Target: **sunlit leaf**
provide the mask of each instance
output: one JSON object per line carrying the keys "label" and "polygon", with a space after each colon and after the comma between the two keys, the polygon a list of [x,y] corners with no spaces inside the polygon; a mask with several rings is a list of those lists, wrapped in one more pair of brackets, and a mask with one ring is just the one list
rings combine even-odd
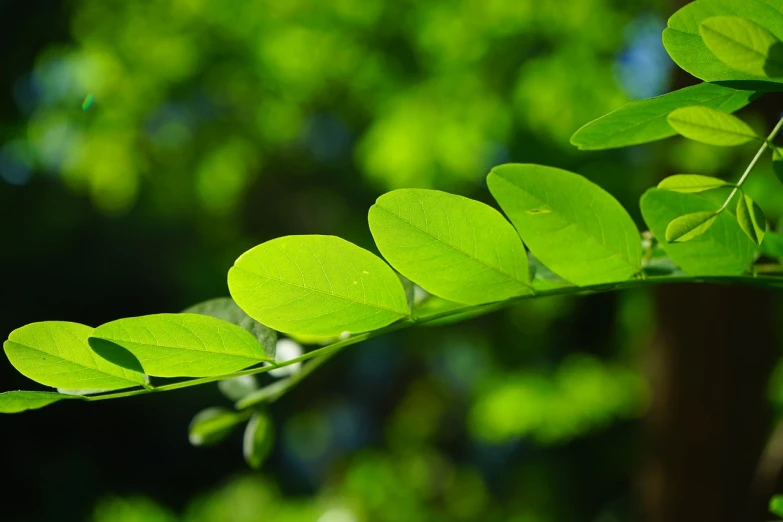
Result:
{"label": "sunlit leaf", "polygon": [[27,391],[9,391],[0,393],[0,413],[17,413],[41,408],[64,399],[73,399],[79,397],[64,395],[59,393],[49,392]]}
{"label": "sunlit leaf", "polygon": [[732,184],[718,178],[707,176],[691,174],[678,174],[666,178],[659,183],[657,188],[665,190],[688,193],[696,193],[723,187],[732,186]]}
{"label": "sunlit leaf", "polygon": [[432,294],[453,301],[472,304],[503,300],[519,295],[531,293],[526,251],[513,226],[496,210],[482,203],[459,196],[433,190],[415,189],[401,189],[382,195],[369,211],[369,225],[376,243],[381,253],[394,268]]}
{"label": "sunlit leaf", "polygon": [[273,425],[269,417],[266,413],[258,412],[252,416],[244,432],[243,447],[243,453],[246,463],[253,469],[259,469],[270,453],[273,445],[274,437],[274,432]]}
{"label": "sunlit leaf", "polygon": [[672,58],[682,69],[706,82],[721,82],[725,85],[755,89],[759,91],[776,91],[783,90],[783,78],[766,79],[736,70],[724,63],[708,49],[699,31],[700,24],[707,19],[718,16],[738,16],[749,20],[763,27],[778,38],[783,37],[783,2],[779,0],[700,0],[687,4],[673,15],[668,22],[668,27],[663,33],[663,42],[667,51]]}
{"label": "sunlit leaf", "polygon": [[759,245],[763,242],[764,236],[767,230],[767,221],[762,211],[749,195],[742,193],[738,200],[736,210],[736,214],[739,225],[752,241]]}
{"label": "sunlit leaf", "polygon": [[228,282],[232,297],[250,316],[279,331],[301,335],[336,336],[345,331],[355,333],[374,330],[405,317],[409,314],[405,292],[399,279],[393,270],[375,255],[338,237],[309,235],[278,238],[259,245],[240,256],[229,271]]}
{"label": "sunlit leaf", "polygon": [[753,130],[745,122],[734,116],[715,109],[699,106],[691,106],[674,110],[668,115],[667,120],[672,127],[680,134],[695,141],[718,146],[736,146],[760,139]]}
{"label": "sunlit leaf", "polygon": [[239,326],[253,334],[262,346],[269,357],[274,358],[277,339],[277,333],[249,316],[229,297],[208,300],[190,307],[182,312],[205,315],[217,318]]}
{"label": "sunlit leaf", "polygon": [[164,377],[199,377],[225,374],[251,366],[263,361],[271,360],[253,335],[236,325],[206,315],[184,314],[160,314],[120,319],[100,326],[93,331],[89,344],[100,356],[113,361],[124,353],[132,356],[148,375]]}
{"label": "sunlit leaf", "polygon": [[687,214],[698,212],[714,212],[720,205],[719,198],[708,198],[709,192],[702,194],[689,194],[657,189],[649,189],[641,199],[641,211],[647,225],[668,255],[684,271],[693,276],[710,275],[736,275],[748,271],[754,260],[756,246],[741,229],[733,215],[729,212],[720,213],[710,229],[698,238],[684,243],[670,243],[666,241],[665,234],[667,227],[674,219]]}
{"label": "sunlit leaf", "polygon": [[639,271],[641,261],[640,234],[629,214],[612,196],[597,185],[574,173],[550,167],[528,164],[509,164],[493,168],[487,181],[491,193],[511,220],[530,251],[553,272],[564,279],[580,286],[628,279]]}
{"label": "sunlit leaf", "polygon": [[714,211],[701,211],[680,216],[671,221],[667,227],[665,233],[666,241],[671,242],[684,242],[689,241],[707,232],[717,219],[717,213]]}
{"label": "sunlit leaf", "polygon": [[706,83],[702,83],[649,99],[631,102],[616,110],[583,126],[571,137],[571,143],[583,150],[595,150],[622,147],[650,142],[673,136],[677,133],[667,121],[668,114],[677,108],[700,105],[731,113],[745,106],[757,96],[757,92],[746,90],[738,90],[723,86]]}
{"label": "sunlit leaf", "polygon": [[783,495],[776,495],[771,498],[769,505],[770,512],[778,516],[783,517]]}
{"label": "sunlit leaf", "polygon": [[746,73],[754,76],[776,78],[783,77],[783,43],[765,28],[745,18],[734,16],[718,16],[705,19],[699,24],[699,31],[706,46],[718,58],[734,70]]}
{"label": "sunlit leaf", "polygon": [[235,426],[243,421],[245,417],[239,415],[235,412],[223,408],[213,407],[201,411],[194,416],[189,426],[189,441],[194,446],[208,446],[216,444],[225,439],[233,430]]}
{"label": "sunlit leaf", "polygon": [[53,387],[90,390],[113,390],[146,384],[145,375],[137,368],[130,368],[126,365],[118,365],[96,356],[88,344],[88,339],[93,332],[92,327],[70,322],[49,321],[29,324],[13,331],[3,346],[9,361],[22,374],[42,384]]}
{"label": "sunlit leaf", "polygon": [[218,382],[218,387],[222,394],[229,399],[234,401],[239,400],[250,394],[258,390],[258,382],[256,376],[252,375],[244,375],[236,377],[222,380]]}

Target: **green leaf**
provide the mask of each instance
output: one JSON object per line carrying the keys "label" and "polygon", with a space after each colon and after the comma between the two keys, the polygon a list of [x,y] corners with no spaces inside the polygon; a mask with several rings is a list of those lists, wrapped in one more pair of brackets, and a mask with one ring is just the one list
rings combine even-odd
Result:
{"label": "green leaf", "polygon": [[243,455],[248,465],[253,469],[259,469],[268,456],[273,446],[274,436],[273,425],[268,415],[264,413],[258,412],[252,416],[244,432],[243,447]]}
{"label": "green leaf", "polygon": [[760,139],[747,124],[735,116],[710,108],[699,106],[691,106],[674,110],[668,115],[667,120],[672,127],[680,134],[692,140],[715,146],[736,146]]}
{"label": "green leaf", "polygon": [[686,193],[696,193],[719,188],[733,186],[732,184],[718,178],[707,176],[691,174],[678,174],[666,178],[659,183],[657,188],[660,189]]}
{"label": "green leaf", "polygon": [[257,246],[241,255],[229,271],[228,282],[232,297],[250,316],[279,331],[293,334],[319,336],[336,336],[344,332],[356,333],[375,330],[409,315],[405,292],[399,278],[391,268],[375,255],[349,242],[334,236],[305,235],[278,238]]}
{"label": "green leaf", "polygon": [[596,150],[623,147],[655,141],[673,136],[677,133],[668,122],[667,117],[671,111],[681,107],[701,105],[730,113],[740,109],[757,97],[757,93],[750,90],[738,90],[723,86],[706,83],[702,83],[649,99],[631,102],[614,111],[583,126],[571,137],[571,143],[582,150]]}
{"label": "green leaf", "polygon": [[255,375],[243,375],[236,377],[222,380],[218,382],[218,387],[221,393],[227,398],[233,401],[237,401],[258,390],[258,382]]}
{"label": "green leaf", "polygon": [[770,231],[767,231],[760,246],[760,252],[767,256],[775,258],[783,258],[783,234]]}
{"label": "green leaf", "polygon": [[769,506],[769,511],[776,515],[783,517],[783,495],[774,495],[770,501]]}
{"label": "green leaf", "polygon": [[700,34],[699,26],[704,20],[717,16],[740,16],[762,26],[778,38],[783,37],[783,0],[697,0],[686,5],[672,16],[668,22],[668,27],[663,33],[663,43],[670,56],[682,69],[706,82],[720,82],[724,85],[746,88],[762,91],[783,91],[783,78],[765,79],[736,70],[725,64],[708,49]]}
{"label": "green leaf", "polygon": [[773,156],[773,160],[772,164],[773,170],[776,176],[781,183],[783,183],[783,153],[780,148],[774,147],[772,152]]}
{"label": "green leaf", "polygon": [[[728,211],[720,213],[711,228],[701,236],[691,241],[683,243],[668,243],[665,238],[665,232],[668,224],[679,216],[696,212],[712,212],[721,205],[719,199],[708,197],[712,193],[698,194],[689,194],[657,189],[649,189],[641,199],[641,211],[647,225],[668,255],[681,269],[692,276],[713,275],[736,275],[747,271],[753,263],[756,249],[755,245],[740,228],[736,220]],[[726,197],[717,193],[717,197]]]}
{"label": "green leaf", "polygon": [[236,325],[246,330],[255,336],[269,357],[274,358],[277,339],[277,333],[249,316],[229,297],[208,300],[190,307],[182,312],[211,316]]}
{"label": "green leaf", "polygon": [[395,269],[430,293],[452,301],[468,304],[479,304],[531,293],[526,250],[513,226],[496,210],[482,203],[459,196],[433,190],[417,189],[400,189],[382,195],[369,210],[369,223],[372,234],[381,253]]}
{"label": "green leaf", "polygon": [[0,392],[0,413],[17,413],[41,408],[64,399],[74,399],[79,397],[74,396],[70,396],[52,392],[20,391]]}
{"label": "green leaf", "polygon": [[762,211],[749,195],[742,194],[738,200],[736,210],[736,214],[739,225],[752,241],[759,245],[763,242],[764,236],[767,230],[767,221]]}
{"label": "green leaf", "polygon": [[13,331],[3,346],[9,361],[20,373],[33,380],[47,386],[63,388],[90,390],[114,390],[147,384],[146,378],[139,369],[118,365],[95,356],[88,343],[88,339],[94,329],[84,325],[68,322],[49,321],[29,324]]}
{"label": "green leaf", "polygon": [[704,19],[699,26],[699,31],[706,46],[719,59],[734,70],[761,77],[772,78],[778,78],[783,77],[783,43],[763,27],[745,18],[734,16],[718,16]]}
{"label": "green leaf", "polygon": [[249,332],[233,324],[206,315],[184,314],[161,314],[121,319],[104,324],[94,330],[89,343],[99,355],[113,361],[121,354],[129,352],[148,375],[163,377],[201,377],[227,374],[271,359],[266,355],[265,350]]}
{"label": "green leaf", "polygon": [[716,221],[718,214],[714,211],[701,211],[680,216],[671,221],[667,227],[665,233],[666,241],[671,242],[684,242],[689,241],[707,232]]}
{"label": "green leaf", "polygon": [[597,185],[574,173],[550,167],[528,164],[508,164],[493,168],[487,179],[490,191],[512,222],[530,251],[553,272],[564,279],[580,286],[628,279],[640,270],[641,259],[640,234],[629,214],[612,196]]}
{"label": "green leaf", "polygon": [[189,426],[189,441],[194,446],[209,446],[217,444],[226,438],[233,430],[235,426],[243,421],[245,417],[241,416],[234,412],[220,407],[212,407],[201,411],[194,416]]}

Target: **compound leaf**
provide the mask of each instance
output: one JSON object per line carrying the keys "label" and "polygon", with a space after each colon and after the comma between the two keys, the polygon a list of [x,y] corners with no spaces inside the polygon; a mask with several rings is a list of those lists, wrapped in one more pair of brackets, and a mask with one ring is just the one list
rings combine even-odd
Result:
{"label": "compound leaf", "polygon": [[571,143],[582,150],[596,150],[622,147],[650,142],[674,136],[676,132],[668,122],[667,117],[671,111],[681,107],[699,105],[730,113],[744,107],[758,95],[755,91],[735,89],[719,85],[703,83],[649,99],[631,102],[610,113],[584,125],[571,137]]}
{"label": "compound leaf", "polygon": [[686,5],[674,14],[668,21],[668,28],[663,31],[663,43],[670,56],[682,69],[706,82],[719,82],[723,85],[753,89],[759,91],[783,91],[783,78],[763,78],[736,70],[721,61],[706,45],[700,33],[700,24],[707,19],[718,16],[739,16],[763,27],[780,40],[783,36],[783,0],[697,0]]}
{"label": "compound leaf", "polygon": [[89,344],[102,357],[119,363],[117,358],[129,353],[148,375],[163,377],[201,377],[225,374],[245,368],[270,359],[255,337],[245,330],[233,324],[206,315],[181,313],[183,314],[160,314],[120,319],[100,326],[93,331]]}
{"label": "compound leaf", "polygon": [[379,251],[395,269],[430,293],[452,301],[468,304],[480,304],[532,293],[525,248],[514,228],[498,211],[482,203],[463,197],[433,190],[417,189],[400,189],[382,195],[369,210],[369,225]]}
{"label": "compound leaf", "polygon": [[720,213],[710,229],[696,239],[683,243],[669,243],[665,238],[665,232],[669,223],[681,215],[697,212],[714,212],[721,203],[701,194],[689,194],[657,189],[650,189],[641,197],[641,211],[647,225],[669,257],[684,271],[692,276],[711,275],[736,275],[747,271],[753,262],[756,246],[741,229],[736,220],[728,211]]}
{"label": "compound leaf", "polygon": [[765,28],[745,18],[734,16],[718,16],[705,19],[699,24],[699,31],[705,44],[710,51],[724,63],[735,70],[755,76],[771,78],[783,77],[783,43]]}
{"label": "compound leaf", "polygon": [[64,399],[73,399],[79,397],[64,395],[59,393],[49,392],[27,391],[11,391],[0,393],[0,413],[17,413],[41,408]]}
{"label": "compound leaf", "polygon": [[493,168],[487,180],[490,191],[512,222],[530,251],[553,272],[564,279],[580,286],[626,280],[639,271],[641,262],[641,237],[630,215],[611,195],[582,176],[556,168],[529,164],[507,164]]}
{"label": "compound leaf", "polygon": [[734,116],[721,111],[701,106],[691,106],[674,110],[666,117],[669,124],[680,134],[695,141],[717,146],[736,146],[760,139],[753,130],[745,122]]}
{"label": "compound leaf", "polygon": [[22,374],[39,383],[56,388],[91,390],[114,390],[147,384],[143,372],[115,364],[96,356],[88,343],[88,339],[93,332],[93,328],[77,323],[54,321],[29,324],[13,331],[3,346],[9,361]]}
{"label": "compound leaf", "polygon": [[659,183],[657,187],[660,189],[686,193],[697,193],[724,187],[733,186],[732,184],[718,178],[707,176],[691,174],[678,174],[666,178]]}
{"label": "compound leaf", "polygon": [[754,243],[761,246],[767,229],[767,221],[762,211],[752,198],[746,194],[741,194],[737,204],[736,211],[737,221],[742,229]]}
{"label": "compound leaf", "polygon": [[378,329],[409,315],[405,292],[399,278],[391,268],[375,255],[349,242],[334,236],[305,235],[277,238],[257,246],[241,255],[229,271],[228,282],[232,297],[251,317],[279,331],[299,335],[336,336],[344,332],[357,333]]}
{"label": "compound leaf", "polygon": [[684,242],[689,241],[707,232],[712,226],[718,217],[716,211],[701,211],[680,216],[671,221],[667,227],[665,233],[666,241],[671,242]]}

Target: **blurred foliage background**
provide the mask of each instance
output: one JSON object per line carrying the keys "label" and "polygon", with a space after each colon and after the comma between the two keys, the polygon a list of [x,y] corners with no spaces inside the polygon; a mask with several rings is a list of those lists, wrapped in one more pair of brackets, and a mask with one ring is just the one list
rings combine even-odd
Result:
{"label": "blurred foliage background", "polygon": [[[660,33],[677,4],[660,0],[432,0],[425,2],[382,0],[71,0],[0,1],[0,196],[4,308],[0,323],[3,334],[31,321],[59,319],[95,325],[118,317],[179,310],[204,299],[226,295],[225,273],[239,253],[260,242],[285,234],[335,234],[373,250],[365,213],[379,193],[399,187],[430,187],[490,201],[483,179],[491,166],[505,162],[537,162],[578,171],[617,195],[643,228],[636,202],[643,191],[669,172],[734,176],[748,157],[746,150],[716,149],[678,139],[618,151],[579,153],[567,140],[579,126],[631,100],[660,94],[694,81],[676,73],[660,42]],[[215,448],[190,448],[186,429],[191,416],[208,405],[229,405],[213,385],[159,396],[88,404],[69,404],[1,420],[4,473],[13,485],[2,492],[4,521],[165,522],[258,521],[379,522],[412,521],[615,522],[642,519],[661,482],[645,463],[655,370],[648,357],[659,326],[655,293],[631,290],[623,293],[530,301],[503,312],[459,324],[407,331],[360,345],[336,358],[272,407],[277,443],[262,471],[251,474],[242,462],[240,433]],[[764,164],[746,186],[773,221],[783,215],[783,200],[771,190],[774,177]],[[22,376],[2,364],[3,389],[30,388]],[[742,114],[760,128],[768,115],[750,110]],[[762,412],[755,421],[771,426]]]}

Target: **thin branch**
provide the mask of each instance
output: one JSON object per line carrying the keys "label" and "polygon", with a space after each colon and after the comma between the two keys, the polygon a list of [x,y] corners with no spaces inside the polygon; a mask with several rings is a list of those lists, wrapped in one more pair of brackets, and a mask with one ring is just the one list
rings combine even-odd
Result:
{"label": "thin branch", "polygon": [[[753,276],[707,276],[703,277],[679,276],[651,277],[627,280],[622,282],[602,284],[582,287],[569,286],[541,291],[516,297],[500,302],[477,305],[467,305],[423,316],[413,316],[375,331],[358,334],[306,353],[296,358],[259,367],[255,367],[233,373],[192,379],[160,386],[112,393],[99,394],[80,397],[85,401],[94,401],[115,399],[176,390],[246,375],[257,375],[312,359],[319,359],[304,367],[299,373],[284,381],[286,385],[278,384],[280,390],[271,389],[266,392],[274,395],[279,391],[284,392],[295,385],[320,366],[332,355],[351,345],[396,331],[466,314],[481,314],[496,311],[526,299],[562,295],[582,295],[648,286],[652,284],[681,283],[721,283],[726,284],[741,283],[783,288],[783,278],[763,275]],[[254,402],[248,397],[236,405],[241,409],[264,401],[260,400]],[[261,396],[262,389],[257,392],[257,397]]]}

